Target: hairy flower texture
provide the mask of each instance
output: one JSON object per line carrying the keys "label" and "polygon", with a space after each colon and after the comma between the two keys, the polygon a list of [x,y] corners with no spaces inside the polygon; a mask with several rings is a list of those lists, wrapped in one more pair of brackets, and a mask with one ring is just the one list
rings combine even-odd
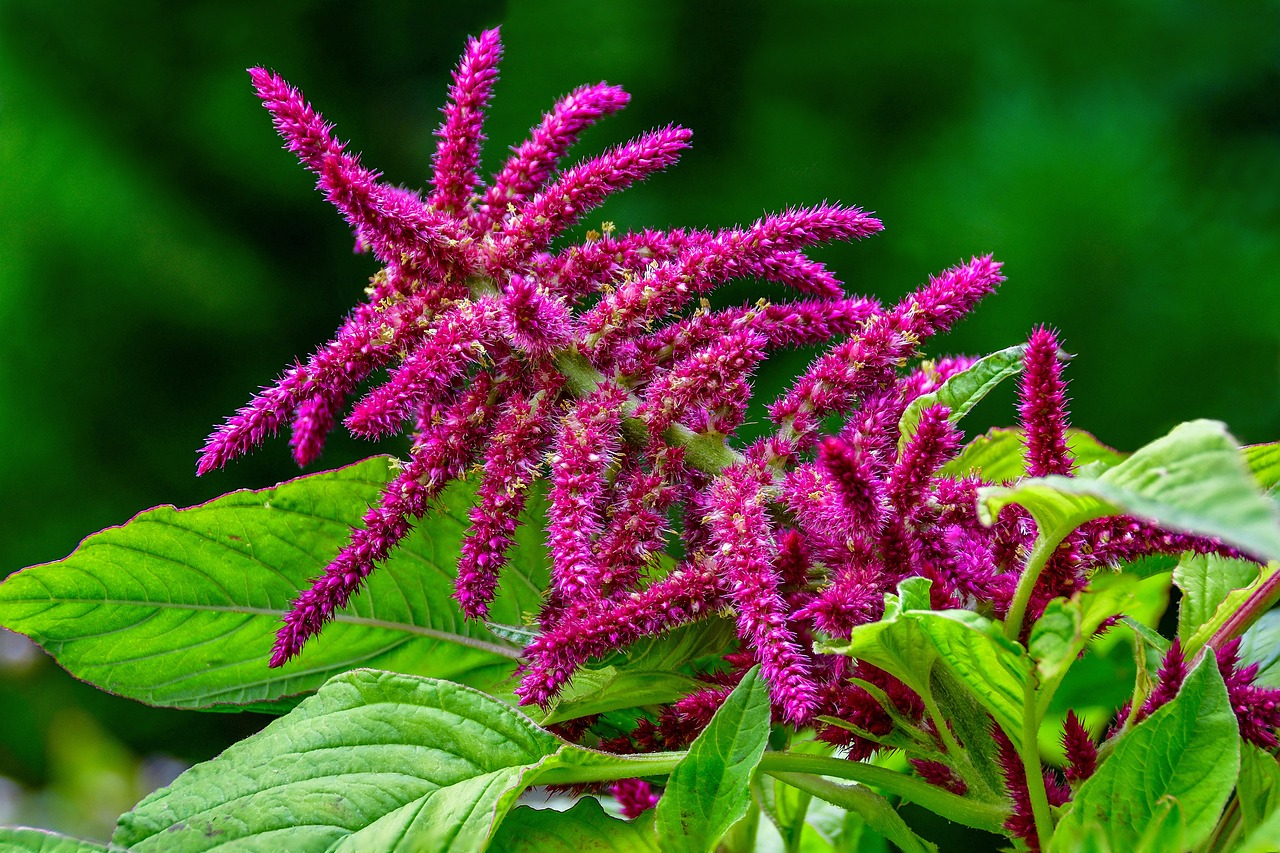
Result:
{"label": "hairy flower texture", "polygon": [[541,461],[548,432],[549,406],[547,389],[541,388],[528,398],[517,396],[510,399],[505,410],[495,423],[490,439],[491,449],[485,459],[475,505],[470,514],[471,526],[462,544],[456,583],[456,596],[465,615],[474,618],[484,618],[494,595],[518,522],[518,515],[523,510],[532,476]]}
{"label": "hairy flower texture", "polygon": [[916,353],[924,339],[947,330],[1002,281],[999,264],[985,255],[930,279],[928,284],[904,299],[890,312],[872,317],[858,334],[819,357],[769,412],[774,421],[785,428],[801,448],[810,445],[823,417],[833,413],[846,413],[862,398],[894,383],[897,369]]}
{"label": "hairy flower texture", "polygon": [[1062,379],[1058,340],[1055,334],[1043,326],[1034,330],[1027,343],[1021,380],[1019,412],[1025,436],[1027,475],[1033,477],[1055,474],[1066,476],[1071,473],[1072,464],[1066,441],[1068,415],[1065,394],[1066,386]]}
{"label": "hairy flower texture", "polygon": [[532,129],[528,140],[513,149],[513,155],[496,175],[471,217],[471,225],[477,231],[482,232],[501,222],[511,207],[525,199],[543,185],[552,174],[557,163],[574,143],[581,132],[601,118],[614,113],[626,106],[630,96],[619,87],[602,83],[580,87],[559,101],[552,110],[545,114],[541,123]]}
{"label": "hairy flower texture", "polygon": [[444,120],[436,134],[440,140],[433,162],[433,192],[429,202],[438,210],[455,212],[462,211],[468,204],[480,180],[477,172],[484,137],[482,131],[484,116],[497,77],[502,48],[498,29],[484,31],[479,37],[470,39],[453,77],[448,103],[444,109]]}
{"label": "hairy flower texture", "polygon": [[672,366],[671,370],[650,384],[646,390],[643,404],[636,410],[636,415],[644,420],[652,432],[661,433],[674,422],[679,414],[701,411],[706,413],[706,430],[728,434],[739,425],[750,395],[747,380],[764,355],[765,339],[751,330],[732,330],[706,347],[695,350]]}
{"label": "hairy flower texture", "polygon": [[599,596],[601,565],[595,554],[594,541],[602,529],[603,508],[601,501],[606,492],[606,476],[620,445],[621,407],[626,397],[626,391],[614,383],[605,383],[575,405],[564,418],[551,460],[551,490],[547,540],[553,556],[553,567],[549,603],[553,608],[578,607]]}
{"label": "hairy flower texture", "polygon": [[1062,741],[1067,762],[1064,771],[1065,779],[1070,783],[1080,783],[1092,776],[1097,766],[1097,748],[1087,730],[1073,711],[1069,710],[1064,723]]}
{"label": "hairy flower texture", "polygon": [[[1015,837],[1022,839],[1030,850],[1037,851],[1041,849],[1037,835],[1025,770],[1022,760],[1013,744],[998,726],[993,726],[992,734],[998,748],[998,756],[1008,795],[1012,802],[1011,814],[1003,826]],[[1064,805],[1071,797],[1070,789],[1063,785],[1047,770],[1043,770],[1046,793],[1050,806],[1056,807]]]}
{"label": "hairy flower texture", "polygon": [[646,781],[639,779],[618,780],[610,786],[610,792],[618,801],[623,817],[629,819],[637,818],[647,810],[655,807],[661,797],[660,793],[654,791],[652,785]]}
{"label": "hairy flower texture", "polygon": [[910,521],[910,514],[925,498],[937,469],[955,454],[960,444],[960,433],[949,420],[950,411],[946,406],[937,405],[926,408],[922,414],[915,433],[908,442],[900,458],[888,477],[887,497],[897,513]]}
{"label": "hairy flower texture", "polygon": [[967,793],[968,787],[964,780],[960,777],[947,765],[937,761],[924,759],[910,759],[909,763],[925,781],[949,791],[954,794],[961,796]]}
{"label": "hairy flower texture", "polygon": [[1162,660],[1162,664],[1157,674],[1156,684],[1136,714],[1134,722],[1140,721],[1176,697],[1188,672],[1188,668],[1182,650],[1179,638],[1175,638]]}
{"label": "hairy flower texture", "polygon": [[767,511],[767,501],[762,491],[769,481],[765,470],[751,462],[730,468],[714,483],[708,496],[705,520],[709,531],[717,573],[727,596],[737,611],[739,634],[760,661],[762,675],[769,685],[773,702],[782,708],[786,719],[798,726],[808,720],[816,702],[815,689],[809,678],[809,664],[787,625],[787,615],[776,567],[777,545]]}
{"label": "hairy flower texture", "polygon": [[596,543],[595,550],[600,571],[597,576],[601,597],[610,597],[619,592],[631,589],[639,582],[643,570],[662,548],[670,527],[667,513],[679,497],[678,484],[683,478],[683,449],[665,446],[655,452],[649,470],[633,457],[625,457],[609,503],[606,526]]}
{"label": "hairy flower texture", "polygon": [[1280,725],[1280,689],[1257,686],[1254,682],[1259,670],[1258,663],[1239,667],[1240,638],[1236,638],[1216,652],[1217,664],[1225,682],[1232,707],[1240,726],[1241,737],[1264,750],[1273,751],[1280,745],[1276,732]]}
{"label": "hairy flower texture", "polygon": [[524,650],[528,660],[516,693],[524,703],[545,704],[557,694],[578,667],[590,660],[631,644],[642,637],[657,635],[719,610],[724,602],[717,589],[715,573],[704,555],[698,554],[680,564],[667,576],[616,600],[590,603],[585,613],[567,613],[554,625],[546,629]]}
{"label": "hairy flower texture", "polygon": [[439,427],[423,439],[397,477],[383,491],[379,505],[370,509],[364,516],[364,527],[353,529],[349,542],[319,578],[295,600],[277,636],[271,659],[272,666],[279,666],[298,653],[305,641],[318,632],[337,610],[345,606],[377,563],[385,559],[410,530],[413,520],[425,514],[429,502],[452,480],[458,477],[471,461],[494,409],[488,398],[494,381],[482,373],[470,390],[457,396],[441,419]]}

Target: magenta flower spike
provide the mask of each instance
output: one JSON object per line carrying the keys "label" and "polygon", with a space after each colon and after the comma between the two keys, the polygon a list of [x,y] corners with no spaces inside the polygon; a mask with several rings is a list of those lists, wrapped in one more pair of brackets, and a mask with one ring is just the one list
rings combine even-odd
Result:
{"label": "magenta flower spike", "polygon": [[1053,332],[1042,326],[1034,330],[1027,344],[1020,386],[1020,414],[1027,450],[1027,475],[1033,477],[1055,474],[1067,476],[1071,474],[1072,463],[1066,441],[1068,414],[1058,341]]}
{"label": "magenta flower spike", "polygon": [[498,232],[498,240],[506,248],[497,257],[504,266],[523,261],[581,218],[587,212],[601,204],[607,196],[673,164],[688,145],[692,133],[684,128],[672,126],[647,133],[598,157],[586,161],[562,173],[556,182],[521,206],[508,224]]}
{"label": "magenta flower spike", "polygon": [[436,134],[440,139],[433,163],[431,205],[437,210],[457,214],[467,208],[479,183],[477,171],[484,137],[482,132],[485,110],[491,97],[502,53],[499,30],[495,28],[469,40],[455,73],[449,92],[449,102],[443,110],[444,120]]}
{"label": "magenta flower spike", "polygon": [[580,87],[559,101],[552,110],[545,114],[541,123],[531,130],[529,139],[513,150],[513,155],[495,176],[481,203],[471,217],[471,225],[478,232],[484,232],[502,221],[510,207],[523,201],[547,181],[558,162],[575,142],[582,131],[600,119],[624,108],[629,103],[629,96],[622,88],[603,83]]}
{"label": "magenta flower spike", "polygon": [[594,539],[601,532],[603,511],[601,500],[606,491],[606,473],[619,449],[619,433],[626,393],[620,386],[607,382],[581,401],[561,421],[551,461],[551,488],[547,539],[552,561],[551,606],[572,607],[598,597],[600,565],[595,553]]}
{"label": "magenta flower spike", "polygon": [[524,508],[530,483],[541,461],[549,431],[551,396],[545,388],[528,397],[516,396],[510,399],[504,411],[495,422],[489,439],[491,448],[485,459],[475,505],[470,514],[471,526],[462,544],[456,580],[456,597],[465,615],[478,619],[486,616],[518,524],[518,516]]}
{"label": "magenta flower spike", "polygon": [[904,299],[890,313],[871,318],[861,332],[817,359],[791,389],[771,407],[770,414],[775,422],[788,425],[799,441],[810,443],[822,417],[834,413],[847,413],[859,399],[892,383],[896,369],[917,352],[919,345],[928,337],[945,331],[1002,281],[999,264],[986,255],[931,278],[927,285]]}
{"label": "magenta flower spike", "polygon": [[1258,686],[1254,682],[1260,668],[1257,663],[1239,667],[1239,651],[1241,638],[1237,637],[1215,652],[1217,664],[1226,684],[1229,700],[1238,721],[1242,738],[1260,748],[1271,752],[1280,746],[1277,731],[1280,727],[1280,689]]}
{"label": "magenta flower spike", "polygon": [[353,529],[350,541],[318,579],[294,601],[277,636],[270,665],[279,666],[297,654],[305,642],[317,633],[336,611],[345,606],[371,572],[411,530],[413,521],[425,514],[429,501],[463,470],[472,459],[493,411],[488,398],[492,382],[482,374],[468,391],[455,398],[438,427],[417,446],[401,473],[384,488],[379,504],[364,515],[364,528]]}
{"label": "magenta flower spike", "polygon": [[787,623],[786,606],[780,594],[781,582],[775,565],[778,549],[761,490],[768,481],[760,467],[749,463],[726,470],[712,487],[708,496],[706,517],[716,569],[726,596],[735,606],[740,634],[761,663],[761,673],[770,688],[770,695],[787,720],[799,726],[808,721],[817,703],[816,690],[810,679],[809,665]]}
{"label": "magenta flower spike", "polygon": [[343,213],[361,242],[369,244],[386,263],[394,262],[401,254],[459,256],[459,251],[451,246],[461,239],[462,232],[429,208],[413,193],[378,183],[378,174],[363,168],[357,156],[346,153],[344,144],[332,137],[331,128],[294,88],[278,76],[261,68],[251,68],[249,72],[263,104],[272,114],[277,130],[304,165],[318,176],[318,186],[329,201]]}

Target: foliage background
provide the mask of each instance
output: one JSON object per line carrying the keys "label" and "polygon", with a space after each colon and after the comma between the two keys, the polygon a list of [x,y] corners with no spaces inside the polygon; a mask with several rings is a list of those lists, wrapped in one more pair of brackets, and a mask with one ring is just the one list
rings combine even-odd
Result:
{"label": "foliage background", "polygon": [[[508,53],[488,127],[492,167],[558,94],[603,78],[629,88],[633,106],[588,134],[580,155],[673,120],[695,129],[695,147],[675,170],[610,202],[590,223],[610,219],[622,226],[729,225],[787,205],[833,199],[877,210],[888,229],[870,242],[821,250],[853,290],[891,300],[964,255],[991,250],[1008,264],[1005,290],[932,351],[986,352],[1021,341],[1040,320],[1058,327],[1071,352],[1075,421],[1116,446],[1131,449],[1192,416],[1223,418],[1244,442],[1280,439],[1280,4],[1198,2],[906,4],[551,0],[535,3],[218,2],[0,0],[0,504],[4,509],[0,572],[65,556],[83,536],[158,503],[193,504],[234,488],[265,486],[294,474],[282,441],[227,471],[196,480],[193,455],[210,428],[289,362],[327,337],[374,270],[300,168],[281,149],[242,72],[250,64],[270,65],[295,83],[390,180],[418,187],[424,179],[449,71],[467,35],[501,22]],[[95,693],[10,636],[0,642],[0,822],[23,821],[105,839],[115,815],[186,763],[205,759],[263,723],[262,718],[155,711]],[[767,402],[807,358],[770,364],[759,386]],[[972,429],[1011,419],[1008,392],[975,411]],[[371,449],[337,441],[321,462],[327,468],[365,456]]]}

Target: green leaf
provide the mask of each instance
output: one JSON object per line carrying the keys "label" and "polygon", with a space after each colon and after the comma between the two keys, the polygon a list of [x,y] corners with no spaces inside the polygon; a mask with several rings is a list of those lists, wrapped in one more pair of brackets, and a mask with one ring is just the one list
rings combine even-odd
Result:
{"label": "green leaf", "polygon": [[43,830],[21,827],[0,827],[0,853],[106,853],[110,850],[120,850],[121,848],[109,848],[103,845]]}
{"label": "green leaf", "polygon": [[1268,444],[1254,445],[1243,448],[1245,458],[1250,469],[1264,491],[1275,492],[1280,485],[1280,443],[1270,443]]}
{"label": "green leaf", "polygon": [[1280,850],[1280,810],[1272,813],[1269,817],[1249,834],[1235,851],[1235,853],[1275,853],[1276,850]]}
{"label": "green leaf", "polygon": [[653,812],[648,812],[632,822],[607,815],[596,798],[582,798],[572,809],[562,812],[551,809],[517,808],[506,817],[494,838],[490,849],[504,853],[583,853],[587,851],[626,853],[659,853],[655,835]]}
{"label": "green leaf", "polygon": [[1191,637],[1184,645],[1184,651],[1188,654],[1193,654],[1199,651],[1218,629],[1228,622],[1238,612],[1241,607],[1260,587],[1271,579],[1280,569],[1280,561],[1273,560],[1260,568],[1254,581],[1245,587],[1231,591],[1224,596],[1211,617],[1197,627]]}
{"label": "green leaf", "polygon": [[1280,767],[1275,756],[1249,743],[1244,743],[1242,753],[1237,791],[1241,812],[1243,830],[1247,833],[1262,825],[1280,811]]}
{"label": "green leaf", "polygon": [[[970,442],[957,456],[940,470],[945,476],[961,476],[972,473],[980,474],[987,481],[998,483],[1010,482],[1026,475],[1023,431],[1016,428],[994,428]],[[1111,467],[1124,460],[1126,455],[1101,443],[1089,433],[1082,430],[1069,429],[1067,433],[1068,450],[1078,468],[1089,466]]]}
{"label": "green leaf", "polygon": [[736,687],[672,772],[666,789],[657,807],[658,838],[664,851],[690,851],[704,853],[711,851],[729,828],[747,813],[750,802],[749,781],[767,745],[770,728],[770,704],[767,686],[760,676],[758,667],[753,667]]}
{"label": "green leaf", "polygon": [[114,840],[136,852],[194,853],[230,845],[245,851],[385,851],[482,850],[523,789],[552,771],[562,771],[561,781],[634,777],[653,772],[654,765],[675,764],[668,753],[632,758],[593,752],[560,741],[513,708],[474,689],[438,679],[358,669],[333,678],[290,713],[206,763],[195,766],[121,818]]}
{"label": "green leaf", "polygon": [[682,627],[661,636],[639,641],[623,652],[611,656],[598,666],[578,670],[550,708],[541,724],[546,725],[619,709],[672,702],[708,685],[693,676],[679,672],[698,659],[710,655],[720,656],[736,638],[733,621],[722,618],[713,618]]}
{"label": "green leaf", "polygon": [[[473,490],[466,484],[454,485],[390,560],[371,575],[367,587],[295,661],[274,671],[266,666],[274,635],[291,600],[320,573],[345,542],[349,525],[356,522],[392,475],[387,457],[376,457],[339,470],[303,477],[266,490],[235,492],[191,509],[158,507],[86,539],[69,558],[21,571],[0,584],[0,624],[35,639],[75,676],[114,693],[155,705],[190,708],[218,706],[289,707],[281,698],[316,690],[330,675],[367,665],[446,678],[488,689],[510,674],[517,649],[479,624],[464,619],[452,598],[453,576]],[[525,613],[536,609],[547,572],[537,525],[525,525],[491,614],[498,621],[520,624]]]}
{"label": "green leaf", "polygon": [[1178,612],[1178,635],[1185,645],[1198,629],[1210,620],[1230,592],[1248,586],[1259,576],[1258,564],[1243,560],[1225,558],[1215,554],[1203,555],[1187,553],[1173,570],[1173,582],[1183,593]]}
{"label": "green leaf", "polygon": [[998,510],[1010,503],[1020,503],[1035,516],[1042,539],[1058,541],[1083,522],[1104,516],[1126,514],[1142,518],[1171,529],[1218,538],[1249,553],[1269,559],[1280,557],[1280,508],[1260,494],[1235,442],[1219,422],[1200,420],[1181,424],[1168,434],[1135,452],[1130,458],[1092,479],[1054,476],[1024,480],[1013,486],[986,487],[980,491],[979,514],[985,523],[993,523]]}
{"label": "green leaf", "polygon": [[1037,709],[1039,717],[1045,714],[1058,687],[1103,622],[1110,617],[1126,611],[1136,602],[1137,578],[1125,575],[1102,577],[1086,592],[1071,599],[1058,598],[1049,602],[1043,614],[1032,626],[1028,640],[1028,651],[1035,663],[1038,679]]}
{"label": "green leaf", "polygon": [[1262,615],[1254,625],[1242,636],[1240,648],[1240,658],[1244,665],[1257,664],[1259,668],[1254,683],[1260,686],[1275,688],[1280,687],[1280,610],[1270,610]]}
{"label": "green leaf", "polygon": [[1170,820],[1168,801],[1176,801],[1186,831],[1181,842],[1189,848],[1199,844],[1211,833],[1232,790],[1240,758],[1240,737],[1224,684],[1215,662],[1206,657],[1190,672],[1176,698],[1118,737],[1113,751],[1079,790],[1056,830],[1052,851],[1070,851],[1087,832],[1100,832],[1114,850],[1134,850],[1147,832],[1167,832],[1160,825]]}
{"label": "green leaf", "polygon": [[950,411],[948,421],[956,423],[993,389],[1004,380],[1022,371],[1026,345],[1022,344],[993,353],[978,360],[967,369],[951,376],[935,391],[919,396],[908,405],[899,422],[900,437],[898,447],[900,454],[917,430],[923,412],[929,407],[940,404],[947,406]]}
{"label": "green leaf", "polygon": [[960,610],[935,611],[912,609],[893,614],[880,621],[855,627],[848,641],[835,641],[816,644],[816,651],[827,654],[844,654],[872,664],[891,673],[924,698],[932,695],[935,683],[934,667],[939,663],[994,717],[1015,744],[1021,742],[1023,697],[1032,664],[1020,644],[1006,639],[999,624],[970,611]]}

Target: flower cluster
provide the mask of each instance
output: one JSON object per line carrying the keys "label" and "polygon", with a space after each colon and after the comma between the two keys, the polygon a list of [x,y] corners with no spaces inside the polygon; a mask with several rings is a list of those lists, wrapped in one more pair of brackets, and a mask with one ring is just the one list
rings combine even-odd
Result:
{"label": "flower cluster", "polygon": [[[496,29],[470,41],[453,77],[428,193],[388,185],[361,163],[296,89],[271,72],[253,68],[251,78],[278,131],[382,267],[332,340],[260,393],[210,437],[199,461],[201,473],[222,465],[289,425],[295,460],[310,463],[363,382],[386,371],[349,409],[344,426],[358,437],[410,434],[410,457],[330,565],[294,603],[277,638],[271,665],[286,663],[354,595],[449,483],[478,468],[479,484],[457,572],[456,597],[468,617],[487,615],[530,487],[540,477],[550,482],[547,536],[553,571],[535,637],[526,650],[518,693],[524,703],[549,703],[583,664],[642,639],[715,614],[732,613],[740,644],[726,656],[728,671],[708,674],[706,688],[640,725],[618,748],[661,748],[692,737],[723,699],[735,674],[759,663],[779,718],[800,725],[826,714],[849,722],[822,732],[860,757],[879,747],[870,735],[922,717],[920,698],[881,670],[811,649],[815,632],[839,637],[881,616],[885,594],[906,577],[929,577],[936,607],[970,607],[1004,615],[1035,538],[1034,520],[1014,505],[985,527],[975,512],[981,472],[948,472],[962,439],[946,406],[927,406],[906,435],[902,417],[912,403],[973,363],[964,357],[912,365],[926,339],[946,331],[1002,282],[1000,264],[983,255],[945,270],[892,307],[846,293],[832,272],[803,253],[814,244],[861,239],[882,229],[875,216],[832,203],[787,210],[740,228],[619,231],[610,225],[565,246],[555,242],[612,194],[674,164],[691,137],[683,127],[661,128],[564,169],[560,161],[585,127],[627,105],[626,92],[605,83],[578,88],[557,102],[485,186],[478,177],[484,114],[496,81],[501,46]],[[1054,597],[1079,589],[1093,570],[1146,554],[1221,550],[1218,543],[1164,531],[1127,517],[1093,521],[1064,542],[1047,564],[1028,607],[1032,618]],[[1025,345],[1020,407],[1028,475],[1072,475],[1062,358],[1055,334],[1040,327]],[[817,344],[828,347],[768,410],[775,431],[752,444],[738,440],[755,371],[778,348]],[[794,299],[711,310],[703,296],[726,281],[746,276],[791,287]],[[944,764],[923,761],[916,768],[926,779],[954,788],[956,779]],[[672,534],[683,540],[682,557],[673,567],[658,559]],[[621,791],[637,810],[653,800],[640,782]],[[1077,779],[1093,765],[1074,728]]]}

